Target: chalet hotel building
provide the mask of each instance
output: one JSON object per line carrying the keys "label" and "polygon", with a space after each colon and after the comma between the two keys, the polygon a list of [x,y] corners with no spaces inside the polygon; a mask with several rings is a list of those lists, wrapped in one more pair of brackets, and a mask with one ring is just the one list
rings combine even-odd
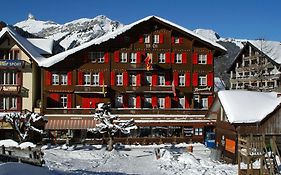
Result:
{"label": "chalet hotel building", "polygon": [[49,119],[45,128],[49,133],[49,138],[85,138],[94,137],[85,129],[96,126],[92,116],[96,104],[102,102],[111,103],[113,114],[118,115],[121,121],[133,118],[138,127],[127,140],[148,139],[174,139],[174,141],[203,141],[204,133],[213,129],[215,120],[206,119],[205,115],[213,99],[214,74],[213,61],[214,57],[221,55],[226,52],[224,48],[218,44],[210,41],[184,28],[164,19],[154,16],[149,16],[92,41],[46,59],[43,65],[42,73],[42,113]]}

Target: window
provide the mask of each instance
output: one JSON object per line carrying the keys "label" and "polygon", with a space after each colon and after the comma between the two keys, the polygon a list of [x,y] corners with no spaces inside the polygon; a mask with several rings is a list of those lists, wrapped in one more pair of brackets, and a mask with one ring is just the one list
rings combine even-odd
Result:
{"label": "window", "polygon": [[200,100],[199,95],[195,95],[194,98],[194,108],[200,108]]}
{"label": "window", "polygon": [[14,71],[0,71],[0,84],[7,85],[16,85],[17,83],[17,73]]}
{"label": "window", "polygon": [[158,105],[160,106],[157,106],[161,109],[164,109],[165,107],[165,98],[158,98]]}
{"label": "window", "polygon": [[147,34],[145,34],[144,37],[144,43],[150,43],[150,36]]}
{"label": "window", "polygon": [[126,63],[127,61],[127,55],[129,54],[122,52],[121,54],[121,58],[120,62],[122,63]]}
{"label": "window", "polygon": [[3,97],[1,98],[0,99],[0,110],[13,110],[17,109],[17,98],[15,97]]}
{"label": "window", "polygon": [[154,43],[158,44],[159,42],[159,35],[154,35],[154,41],[153,39]]}
{"label": "window", "polygon": [[129,108],[136,108],[136,97],[132,95],[130,95],[129,98],[128,103],[129,101],[128,106],[129,104]]}
{"label": "window", "polygon": [[60,101],[61,107],[66,108],[67,106],[67,95],[64,94],[60,96]]}
{"label": "window", "polygon": [[194,128],[194,135],[201,136],[203,135],[203,128]]}
{"label": "window", "polygon": [[179,86],[185,86],[185,74],[181,73],[179,75]]}
{"label": "window", "polygon": [[131,63],[136,63],[137,55],[136,53],[131,53],[130,62]]}
{"label": "window", "polygon": [[207,64],[207,55],[205,54],[200,54],[198,57],[198,64]]}
{"label": "window", "polygon": [[149,86],[153,85],[152,84],[152,75],[150,73],[146,73],[146,77],[145,75],[146,80],[146,84]]}
{"label": "window", "polygon": [[136,74],[135,73],[131,73],[129,76],[129,82],[130,86],[136,86]]}
{"label": "window", "polygon": [[158,85],[161,86],[165,86],[165,75],[163,74],[159,74],[158,79]]}
{"label": "window", "polygon": [[175,44],[179,44],[180,42],[180,38],[178,37],[174,37],[174,42]]}
{"label": "window", "polygon": [[208,98],[202,98],[201,101],[202,108],[203,108],[207,109],[208,107]]}
{"label": "window", "polygon": [[91,85],[91,78],[90,73],[84,73],[84,85]]}
{"label": "window", "polygon": [[116,76],[116,85],[118,86],[122,86],[123,84],[123,74],[121,73],[117,73]]}
{"label": "window", "polygon": [[144,108],[152,108],[152,100],[151,96],[145,96],[144,99]]}
{"label": "window", "polygon": [[181,108],[185,108],[185,98],[183,97],[179,97],[179,102],[178,107]]}
{"label": "window", "polygon": [[89,52],[89,56],[91,61],[94,62],[98,61],[96,62],[100,63],[104,63],[104,52]]}
{"label": "window", "polygon": [[158,62],[161,63],[165,63],[165,53],[159,53],[158,58]]}
{"label": "window", "polygon": [[59,75],[55,73],[53,73],[52,76],[52,85],[58,85],[59,83]]}
{"label": "window", "polygon": [[175,63],[182,63],[182,54],[177,53],[175,56]]}
{"label": "window", "polygon": [[199,86],[207,86],[207,76],[206,75],[204,76],[199,76]]}
{"label": "window", "polygon": [[93,73],[92,76],[92,85],[97,86],[99,85],[99,73]]}
{"label": "window", "polygon": [[60,75],[61,79],[61,85],[67,85],[67,80],[68,82],[67,78],[67,74],[62,74]]}
{"label": "window", "polygon": [[121,95],[117,95],[115,99],[115,107],[119,108],[122,107],[123,103],[123,96]]}

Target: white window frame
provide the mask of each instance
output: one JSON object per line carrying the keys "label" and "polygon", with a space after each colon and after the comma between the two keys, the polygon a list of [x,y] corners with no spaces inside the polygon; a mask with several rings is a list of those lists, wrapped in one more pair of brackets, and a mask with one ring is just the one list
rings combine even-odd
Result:
{"label": "white window frame", "polygon": [[122,86],[123,84],[123,73],[116,73],[116,86]]}
{"label": "white window frame", "polygon": [[194,128],[194,135],[198,136],[202,136],[203,134],[203,128]]}
{"label": "white window frame", "polygon": [[62,94],[60,97],[60,103],[62,108],[67,108],[67,95],[66,94]]}
{"label": "white window frame", "polygon": [[148,34],[144,34],[144,43],[146,44],[150,43],[150,35]]}
{"label": "white window frame", "polygon": [[128,107],[131,108],[136,108],[136,96],[134,95],[129,95],[128,102]]}
{"label": "white window frame", "polygon": [[174,37],[174,42],[175,44],[179,44],[180,42],[180,37],[176,37],[178,36]]}
{"label": "white window frame", "polygon": [[160,35],[159,34],[155,34],[154,36],[154,40],[153,41],[155,44],[159,44],[160,42]]}
{"label": "white window frame", "polygon": [[175,56],[175,63],[182,63],[182,54],[180,53],[176,53]]}
{"label": "white window frame", "polygon": [[201,98],[201,105],[203,109],[207,109],[208,107],[208,98],[203,98],[205,97]]}
{"label": "white window frame", "polygon": [[158,86],[165,86],[165,74],[159,74],[158,77]]}
{"label": "white window frame", "polygon": [[183,73],[179,73],[179,86],[185,86],[185,74]]}
{"label": "white window frame", "polygon": [[198,64],[207,64],[207,55],[205,54],[199,54],[198,59]]}
{"label": "white window frame", "polygon": [[93,62],[104,63],[105,58],[104,60],[104,54],[105,56],[104,52],[89,52],[89,56],[91,61]]}
{"label": "white window frame", "polygon": [[89,73],[84,73],[84,85],[86,86],[90,86],[91,84],[91,74]]}
{"label": "white window frame", "polygon": [[59,85],[59,74],[56,73],[52,73],[52,85]]}
{"label": "white window frame", "polygon": [[130,86],[136,86],[136,73],[130,73],[129,76],[129,82]]}
{"label": "white window frame", "polygon": [[164,109],[165,107],[165,98],[161,97],[159,98],[158,99],[158,108],[160,109]]}
{"label": "white window frame", "polygon": [[116,95],[115,100],[115,107],[120,108],[122,107],[123,103],[123,95],[119,94],[120,95]]}
{"label": "white window frame", "polygon": [[124,52],[123,53],[122,51],[121,56],[120,62],[123,63],[127,63],[128,57],[128,53]]}
{"label": "white window frame", "polygon": [[[144,108],[152,108],[152,97],[150,96],[144,96]],[[149,103],[149,107],[148,105]]]}
{"label": "white window frame", "polygon": [[130,59],[130,63],[136,63],[137,57],[137,53],[133,53],[135,52],[131,53]]}
{"label": "white window frame", "polygon": [[166,60],[165,53],[159,53],[158,56],[158,62],[161,63],[165,63]]}
{"label": "white window frame", "polygon": [[199,78],[199,86],[207,86],[207,75],[200,75]]}
{"label": "white window frame", "polygon": [[95,86],[99,86],[100,85],[99,82],[99,75],[100,77],[99,73],[95,72],[96,73],[92,73],[92,85]]}
{"label": "white window frame", "polygon": [[61,80],[61,85],[67,85],[68,81],[68,79],[67,74],[60,74]]}
{"label": "white window frame", "polygon": [[179,106],[177,107],[181,108],[185,108],[185,97],[179,97]]}

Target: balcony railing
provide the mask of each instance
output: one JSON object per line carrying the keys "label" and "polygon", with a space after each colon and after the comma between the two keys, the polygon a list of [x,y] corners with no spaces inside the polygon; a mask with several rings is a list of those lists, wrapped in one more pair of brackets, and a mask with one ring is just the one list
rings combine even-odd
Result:
{"label": "balcony railing", "polygon": [[74,93],[93,93],[104,94],[102,93],[106,94],[108,90],[108,86],[106,85],[91,86],[83,85],[76,85],[74,89]]}

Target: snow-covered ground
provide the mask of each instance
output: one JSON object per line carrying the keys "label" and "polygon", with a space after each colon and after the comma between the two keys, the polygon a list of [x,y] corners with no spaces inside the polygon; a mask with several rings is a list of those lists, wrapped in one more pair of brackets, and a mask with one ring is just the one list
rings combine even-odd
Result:
{"label": "snow-covered ground", "polygon": [[[173,174],[200,175],[204,174],[213,175],[230,175],[237,174],[237,165],[223,164],[217,161],[211,160],[209,156],[211,151],[201,144],[193,144],[193,152],[191,153],[187,152],[187,144],[179,144],[177,145],[157,145],[143,146],[127,145],[123,146],[119,149],[107,152],[105,146],[97,145],[80,145],[68,147],[64,146],[43,146],[42,148],[45,154],[44,157],[46,164],[42,167],[36,167],[31,165],[19,163],[6,163],[0,164],[0,175],[27,175],[31,174],[50,175],[64,175],[68,174],[75,175],[81,175],[104,174],[108,175],[115,174],[123,175],[124,174],[131,174],[152,175],[159,174],[168,175]],[[155,148],[160,148],[160,158],[157,160],[155,153]]]}

